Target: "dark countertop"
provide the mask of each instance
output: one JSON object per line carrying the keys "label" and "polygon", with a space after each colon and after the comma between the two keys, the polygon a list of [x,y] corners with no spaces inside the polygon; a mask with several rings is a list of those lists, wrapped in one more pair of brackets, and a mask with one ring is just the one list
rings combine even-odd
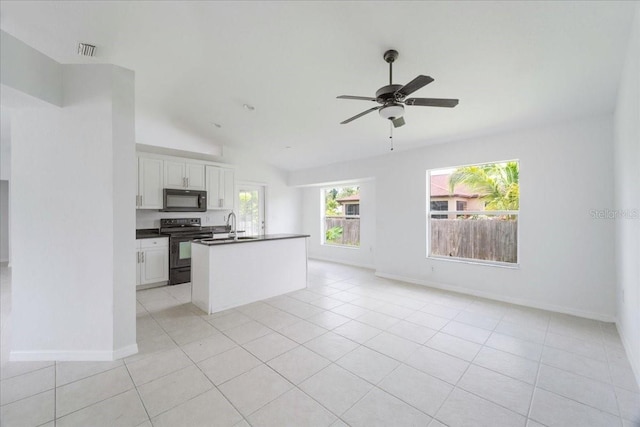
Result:
{"label": "dark countertop", "polygon": [[136,239],[156,238],[161,237],[169,237],[167,236],[159,233],[159,229],[155,228],[156,229],[137,229],[136,232]]}
{"label": "dark countertop", "polygon": [[196,243],[208,246],[215,246],[229,244],[245,243],[266,241],[299,238],[305,238],[310,237],[310,235],[298,234],[268,234],[266,235],[254,236],[250,238],[244,238],[240,237],[238,240],[228,239],[209,239],[195,240],[191,243]]}
{"label": "dark countertop", "polygon": [[[151,228],[149,229],[136,229],[136,239],[156,238],[161,237],[169,237],[169,235],[160,233],[158,228]],[[212,226],[205,226],[201,227],[199,231],[210,232],[216,234],[224,234],[230,232],[230,227],[223,225],[216,225]],[[244,233],[244,231],[238,231],[238,233]]]}

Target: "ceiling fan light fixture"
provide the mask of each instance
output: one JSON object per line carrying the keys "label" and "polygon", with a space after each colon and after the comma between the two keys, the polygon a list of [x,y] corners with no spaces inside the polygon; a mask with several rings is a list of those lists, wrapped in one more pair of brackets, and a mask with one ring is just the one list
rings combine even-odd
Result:
{"label": "ceiling fan light fixture", "polygon": [[390,104],[383,106],[379,111],[380,116],[387,119],[392,120],[397,118],[402,117],[403,113],[404,113],[404,109],[403,105],[396,103],[390,103]]}

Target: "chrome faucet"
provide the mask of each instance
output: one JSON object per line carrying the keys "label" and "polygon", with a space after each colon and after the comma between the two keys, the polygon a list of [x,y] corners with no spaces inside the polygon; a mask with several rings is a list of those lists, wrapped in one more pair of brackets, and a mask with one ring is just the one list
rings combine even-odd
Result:
{"label": "chrome faucet", "polygon": [[231,237],[235,240],[237,240],[237,221],[236,214],[232,211],[231,211],[228,216],[226,225],[229,226],[232,218],[233,218],[233,223],[232,221],[231,229],[229,233],[229,237]]}

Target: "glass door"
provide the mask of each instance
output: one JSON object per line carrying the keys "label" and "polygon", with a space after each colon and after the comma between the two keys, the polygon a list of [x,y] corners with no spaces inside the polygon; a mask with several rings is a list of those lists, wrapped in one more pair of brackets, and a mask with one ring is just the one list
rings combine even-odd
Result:
{"label": "glass door", "polygon": [[261,185],[249,184],[238,184],[238,202],[237,230],[244,230],[246,236],[253,236],[265,234],[265,187]]}

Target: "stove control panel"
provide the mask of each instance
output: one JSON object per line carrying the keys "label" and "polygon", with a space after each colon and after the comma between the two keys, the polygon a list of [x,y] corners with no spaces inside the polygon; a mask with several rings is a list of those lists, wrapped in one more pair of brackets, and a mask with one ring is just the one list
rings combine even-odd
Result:
{"label": "stove control panel", "polygon": [[201,227],[201,218],[165,218],[161,220],[161,228],[168,228],[189,227]]}

